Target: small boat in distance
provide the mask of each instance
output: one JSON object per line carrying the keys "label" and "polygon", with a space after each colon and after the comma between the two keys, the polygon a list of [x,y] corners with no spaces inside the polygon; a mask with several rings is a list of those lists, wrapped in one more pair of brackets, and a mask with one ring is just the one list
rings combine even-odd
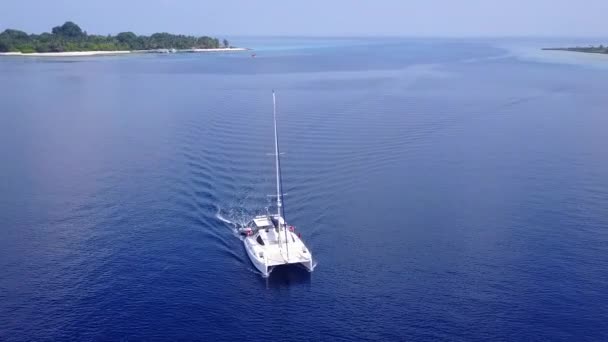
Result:
{"label": "small boat in distance", "polygon": [[277,192],[276,197],[277,213],[256,216],[247,226],[239,229],[239,233],[245,236],[243,240],[245,249],[254,266],[261,272],[264,277],[268,277],[273,268],[280,265],[302,264],[310,273],[313,269],[312,255],[293,227],[288,225],[285,219],[283,204],[282,181],[280,167],[280,156],[278,140],[276,113],[276,98],[273,90],[274,141],[275,145],[276,185]]}

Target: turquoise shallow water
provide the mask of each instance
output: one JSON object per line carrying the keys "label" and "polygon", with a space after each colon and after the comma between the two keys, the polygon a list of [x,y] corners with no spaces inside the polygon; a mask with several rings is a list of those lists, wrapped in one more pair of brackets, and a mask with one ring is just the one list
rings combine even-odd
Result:
{"label": "turquoise shallow water", "polygon": [[[0,340],[346,340],[602,340],[607,339],[608,269],[608,155],[606,151],[606,69],[582,58],[570,63],[542,53],[525,53],[536,42],[493,40],[234,38],[233,44],[257,48],[255,59],[249,53],[127,56],[77,59],[0,58],[0,302]],[[312,275],[297,267],[275,271],[266,281],[253,269],[230,222],[242,222],[272,205],[273,182],[271,89],[278,93],[287,217],[298,228],[318,261]]]}

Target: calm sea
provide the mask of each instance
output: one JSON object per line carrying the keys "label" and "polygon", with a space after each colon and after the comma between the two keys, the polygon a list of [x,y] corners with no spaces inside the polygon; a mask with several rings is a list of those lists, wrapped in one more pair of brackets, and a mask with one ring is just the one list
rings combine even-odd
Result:
{"label": "calm sea", "polygon": [[[235,44],[257,48],[255,53],[150,55],[91,58],[0,58],[0,341],[61,340],[265,340],[319,340],[342,341],[377,340],[520,340],[599,341],[608,337],[608,58],[541,51],[534,41],[411,39],[233,39]],[[277,91],[286,196],[286,215],[313,252],[317,265],[312,275],[297,267],[276,270],[265,280],[250,263],[233,226],[274,207],[268,194],[273,193],[272,89]]]}

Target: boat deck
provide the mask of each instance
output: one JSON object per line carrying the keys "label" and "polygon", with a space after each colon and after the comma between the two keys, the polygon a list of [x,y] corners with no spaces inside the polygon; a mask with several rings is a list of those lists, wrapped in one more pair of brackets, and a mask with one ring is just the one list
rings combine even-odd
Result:
{"label": "boat deck", "polygon": [[284,239],[285,229],[280,234],[271,229],[268,232],[263,229],[259,229],[256,234],[246,238],[254,254],[258,257],[265,259],[264,263],[268,266],[272,266],[288,264],[305,263],[310,263],[312,258],[308,250],[300,238],[294,232],[288,231],[287,234],[288,244],[279,241],[279,237]]}
{"label": "boat deck", "polygon": [[[302,245],[294,245],[296,244],[290,246],[288,255],[287,252],[284,248],[282,250],[278,248],[266,248],[265,251],[266,259],[269,267],[270,266],[287,264],[300,263],[305,263],[310,261],[310,253],[302,253]],[[289,257],[287,260],[287,254]]]}

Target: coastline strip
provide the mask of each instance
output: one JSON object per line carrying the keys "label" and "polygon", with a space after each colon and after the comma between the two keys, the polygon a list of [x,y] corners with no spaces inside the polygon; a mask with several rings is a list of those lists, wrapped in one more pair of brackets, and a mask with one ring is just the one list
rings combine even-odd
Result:
{"label": "coastline strip", "polygon": [[[157,50],[138,50],[134,51],[122,50],[116,51],[81,51],[59,52],[44,52],[42,53],[38,52],[32,53],[10,52],[1,52],[0,56],[12,56],[35,57],[82,57],[93,56],[116,55],[139,53],[164,53]],[[213,52],[230,52],[247,51],[247,48],[211,48],[209,49],[190,49],[178,50],[174,53],[190,53]]]}

